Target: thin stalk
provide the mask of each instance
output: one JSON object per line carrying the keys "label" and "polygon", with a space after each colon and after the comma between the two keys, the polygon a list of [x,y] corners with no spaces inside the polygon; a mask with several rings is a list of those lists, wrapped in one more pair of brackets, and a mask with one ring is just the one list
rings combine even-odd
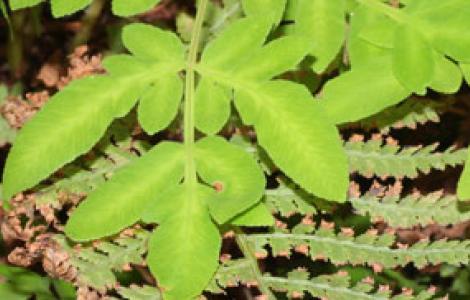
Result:
{"label": "thin stalk", "polygon": [[195,129],[194,115],[195,99],[195,67],[197,63],[199,45],[202,29],[204,19],[207,8],[208,0],[200,0],[197,11],[196,18],[192,34],[191,39],[186,70],[185,95],[184,112],[184,144],[186,152],[185,177],[185,183],[195,184],[197,181],[194,157]]}
{"label": "thin stalk", "polygon": [[79,32],[75,36],[71,45],[72,50],[78,46],[85,44],[89,41],[92,31],[95,26],[98,19],[101,14],[105,4],[107,0],[95,0],[85,12],[84,16],[82,18],[82,26]]}
{"label": "thin stalk", "polygon": [[258,287],[261,292],[266,296],[267,296],[269,300],[276,299],[274,295],[269,288],[263,283],[264,279],[262,274],[259,268],[257,259],[253,250],[249,247],[247,238],[239,228],[235,229],[236,235],[236,241],[240,249],[244,256],[250,263],[250,268],[255,277],[255,278],[258,283]]}

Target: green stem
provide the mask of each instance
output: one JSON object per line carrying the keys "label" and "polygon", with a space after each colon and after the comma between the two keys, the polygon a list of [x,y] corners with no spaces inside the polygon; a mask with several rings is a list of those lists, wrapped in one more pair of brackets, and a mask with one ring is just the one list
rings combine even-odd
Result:
{"label": "green stem", "polygon": [[200,0],[199,3],[191,39],[186,70],[185,96],[184,113],[184,144],[186,151],[185,178],[185,183],[194,184],[197,182],[196,171],[194,157],[195,129],[194,119],[195,81],[195,67],[197,63],[199,45],[205,13],[207,8],[208,0]]}
{"label": "green stem", "polygon": [[274,295],[269,288],[264,284],[264,279],[262,273],[260,272],[257,259],[253,250],[249,247],[247,238],[240,229],[236,228],[235,230],[236,234],[236,241],[240,249],[244,256],[250,263],[250,268],[255,277],[255,278],[258,283],[258,287],[261,292],[268,297],[269,300],[276,299]]}
{"label": "green stem", "polygon": [[107,0],[95,0],[85,12],[84,16],[82,18],[82,26],[79,32],[75,36],[71,45],[71,50],[83,44],[86,44],[90,38],[93,29],[98,19],[101,14],[105,4]]}

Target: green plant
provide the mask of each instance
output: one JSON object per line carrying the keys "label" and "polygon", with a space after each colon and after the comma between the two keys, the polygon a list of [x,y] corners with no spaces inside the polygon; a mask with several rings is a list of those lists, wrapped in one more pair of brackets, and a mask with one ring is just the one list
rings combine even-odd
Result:
{"label": "green plant", "polygon": [[[108,74],[77,80],[56,94],[19,133],[7,160],[4,176],[3,194],[7,199],[36,185],[95,146],[115,119],[126,116],[135,106],[139,123],[148,135],[154,135],[166,129],[178,115],[183,97],[183,143],[162,141],[138,158],[127,157],[112,164],[101,160],[96,169],[79,171],[43,190],[38,201],[54,201],[56,191],[90,193],[72,214],[65,228],[66,236],[78,243],[111,236],[136,223],[159,224],[149,237],[146,261],[160,288],[164,299],[192,299],[206,289],[212,292],[234,280],[245,283],[255,280],[263,293],[273,299],[271,288],[286,290],[290,294],[307,292],[314,296],[345,300],[349,297],[389,299],[391,292],[376,290],[371,283],[354,283],[344,274],[312,277],[305,269],[292,272],[285,278],[263,274],[256,263],[256,257],[266,257],[268,247],[274,256],[289,256],[294,250],[313,260],[321,257],[336,265],[349,264],[391,269],[412,262],[419,268],[429,264],[468,264],[470,249],[468,241],[421,241],[408,248],[400,248],[394,235],[388,233],[343,231],[324,223],[318,225],[309,218],[323,210],[335,215],[335,208],[348,200],[360,215],[381,218],[391,225],[423,225],[433,221],[449,225],[467,219],[469,214],[460,210],[455,197],[444,198],[429,196],[429,200],[386,196],[377,203],[375,194],[356,197],[347,197],[350,172],[379,177],[414,178],[420,173],[464,163],[463,150],[436,151],[437,146],[403,148],[379,140],[343,142],[336,126],[364,119],[400,102],[414,93],[425,94],[427,87],[441,93],[454,93],[460,87],[463,75],[456,63],[470,63],[470,35],[461,34],[469,23],[470,4],[463,0],[451,0],[445,4],[432,0],[403,1],[403,8],[393,8],[382,1],[366,0],[344,1],[321,0],[277,1],[250,0],[240,1],[246,16],[235,20],[222,31],[208,31],[203,26],[209,0],[199,0],[188,47],[175,33],[142,23],[124,26],[122,40],[130,54],[107,56],[103,63]],[[103,281],[82,277],[84,285],[110,285],[117,280],[111,272],[126,263],[141,263],[147,237],[116,240],[77,255],[72,263],[80,270],[90,270],[89,262],[106,262],[109,266]],[[301,66],[319,74],[335,66],[346,68],[350,63],[351,69],[326,82],[317,99],[305,85],[284,79],[283,75]],[[228,123],[233,103],[244,126],[253,126],[258,144],[253,146],[215,136]],[[237,233],[236,241],[246,258],[236,261],[243,267],[218,264],[222,231],[233,228]],[[435,120],[434,115],[419,118],[420,108],[406,106],[389,111],[391,118],[379,127],[389,129],[405,117],[411,118],[410,124]],[[270,165],[275,165],[289,178],[279,188],[266,190],[265,171],[270,172]],[[54,16],[63,16],[85,7],[90,1],[76,1],[73,6],[60,6],[64,1],[51,1]],[[305,221],[288,228],[276,228],[271,213],[287,218],[293,214],[300,214]],[[466,166],[459,188],[459,199],[468,199],[470,170]],[[273,228],[269,233],[244,234],[238,226],[261,226]],[[122,296],[156,292],[149,287],[117,290]],[[276,30],[284,16],[290,16],[295,23],[287,30]],[[9,1],[13,9],[34,5],[40,1]],[[350,31],[346,49],[349,59],[340,59],[347,25]],[[427,201],[440,203],[447,211],[428,209]],[[416,298],[427,299],[433,294],[424,290]],[[158,1],[143,1],[143,11]],[[405,219],[399,219],[388,210],[400,211]],[[135,14],[133,7],[123,6],[127,12],[118,14]],[[395,299],[408,299],[410,295],[402,294]],[[71,251],[62,237],[62,246]],[[114,172],[110,179],[103,176]]]}
{"label": "green plant", "polygon": [[[129,16],[144,12],[159,3],[161,0],[137,0],[133,1],[119,0],[113,0],[112,7],[113,13],[119,16]],[[51,0],[52,14],[56,17],[61,17],[72,14],[85,8],[92,3],[93,0],[76,0],[72,1],[68,0]],[[16,10],[34,6],[45,1],[43,0],[9,0],[9,3],[12,10]]]}
{"label": "green plant", "polygon": [[46,300],[55,300],[53,299],[68,300],[75,299],[75,291],[72,285],[66,282],[59,280],[53,280],[46,277],[42,277],[35,273],[25,269],[0,264],[0,277],[2,278],[2,282],[0,285],[0,296],[2,299],[21,300],[31,299],[33,295],[35,299]]}

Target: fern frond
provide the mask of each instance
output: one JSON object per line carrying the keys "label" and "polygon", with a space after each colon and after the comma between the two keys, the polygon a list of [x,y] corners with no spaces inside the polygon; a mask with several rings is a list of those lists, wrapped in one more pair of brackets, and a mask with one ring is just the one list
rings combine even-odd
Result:
{"label": "fern frond", "polygon": [[133,285],[129,287],[118,287],[117,289],[117,293],[125,299],[134,300],[161,300],[162,298],[160,291],[156,288],[151,286],[139,286]]}
{"label": "fern frond", "polygon": [[252,262],[246,258],[241,258],[243,259],[230,260],[221,265],[210,283],[206,288],[206,291],[216,294],[224,293],[224,289],[231,287],[235,287],[241,285],[256,285],[260,284],[256,281],[256,277],[253,271],[251,266]]}
{"label": "fern frond", "polygon": [[405,294],[401,294],[394,296],[391,295],[391,290],[387,288],[381,288],[377,289],[372,282],[363,281],[352,286],[350,278],[346,273],[341,273],[330,275],[324,275],[312,278],[308,272],[302,269],[298,269],[288,273],[287,277],[276,277],[266,273],[262,278],[262,283],[256,282],[255,277],[252,273],[248,261],[244,259],[237,259],[239,260],[230,261],[221,266],[207,290],[214,293],[222,293],[224,288],[237,286],[241,284],[249,286],[256,286],[260,284],[267,286],[276,291],[287,293],[290,298],[302,298],[305,292],[314,297],[318,297],[324,299],[343,299],[347,300],[352,299],[404,299],[430,299],[434,294],[429,291],[424,291],[417,295]]}
{"label": "fern frond", "polygon": [[99,158],[96,163],[99,164],[99,168],[94,168],[90,170],[73,167],[69,170],[71,175],[43,189],[37,193],[35,199],[37,204],[50,204],[54,205],[59,203],[61,195],[66,195],[73,194],[78,195],[83,194],[87,194],[98,187],[101,184],[107,180],[110,176],[129,162],[129,160],[122,157],[122,161],[112,161],[105,158]]}
{"label": "fern frond", "polygon": [[281,183],[279,187],[275,189],[265,190],[265,202],[271,211],[279,214],[284,217],[288,217],[294,214],[298,213],[304,215],[313,215],[317,213],[317,211],[315,207],[309,199],[312,199],[312,197],[299,189],[295,189],[293,185],[290,186],[283,183]]}
{"label": "fern frond", "polygon": [[[35,195],[35,200],[37,204],[49,204],[57,207],[62,199],[64,195],[80,195],[87,194],[95,189],[109,178],[119,169],[125,166],[136,156],[125,149],[133,142],[130,136],[130,125],[125,123],[130,121],[126,118],[115,122],[111,125],[106,134],[98,144],[97,147],[100,156],[94,159],[90,162],[85,160],[83,163],[84,167],[77,164],[71,164],[62,169],[62,173],[64,174],[63,178],[56,181],[52,184],[39,190]],[[140,147],[140,143],[132,143],[136,145]],[[112,139],[116,145],[110,142]]]}
{"label": "fern frond", "polygon": [[448,98],[448,101],[437,101],[429,99],[420,99],[412,97],[397,106],[391,107],[377,114],[367,118],[359,122],[361,127],[369,130],[377,127],[381,133],[387,134],[392,129],[396,129],[407,128],[414,129],[418,126],[430,122],[436,123],[440,121],[439,114],[445,112],[450,106],[454,102],[452,98]]}
{"label": "fern frond", "polygon": [[356,299],[394,299],[398,300],[413,299],[429,299],[434,295],[428,291],[424,291],[417,295],[411,295],[403,293],[392,297],[391,289],[383,288],[376,289],[374,285],[365,281],[352,285],[350,277],[345,273],[341,273],[330,275],[326,275],[310,278],[310,274],[306,270],[299,269],[289,273],[287,278],[274,277],[268,276],[264,277],[263,281],[274,289],[286,292],[293,297],[297,297],[302,296],[305,292],[314,297],[325,299],[345,300]]}
{"label": "fern frond", "polygon": [[436,223],[444,225],[462,222],[470,219],[470,211],[461,209],[457,197],[453,195],[442,196],[442,193],[438,192],[422,196],[412,195],[401,198],[398,196],[387,196],[380,198],[375,196],[367,195],[357,198],[349,199],[356,212],[361,215],[368,215],[372,218],[384,221],[393,227],[411,227],[417,225],[426,225]]}
{"label": "fern frond", "polygon": [[305,249],[302,253],[307,253],[313,259],[328,259],[335,264],[366,264],[372,266],[377,264],[383,267],[388,268],[405,265],[412,262],[419,268],[430,264],[434,265],[444,263],[455,265],[468,264],[470,260],[470,241],[441,240],[430,243],[429,241],[421,241],[409,247],[405,246],[394,248],[395,236],[388,234],[379,235],[369,232],[355,237],[345,233],[336,234],[333,229],[321,228],[312,233],[306,234],[304,227],[298,233],[295,227],[293,233],[252,234],[246,237],[257,252],[267,254],[266,246],[270,246],[274,256],[288,255],[295,249]]}
{"label": "fern frond", "polygon": [[129,264],[143,264],[143,256],[147,250],[146,246],[150,233],[146,231],[137,231],[134,237],[122,237],[112,241],[107,242],[105,241],[101,242],[95,247],[88,246],[88,247],[83,246],[77,251],[70,246],[63,235],[58,235],[54,238],[69,255],[71,264],[78,270],[78,280],[79,284],[89,286],[98,289],[102,289],[113,286],[117,281],[113,271],[120,271],[125,266]]}
{"label": "fern frond", "polygon": [[358,141],[347,141],[344,146],[348,155],[351,172],[357,172],[362,175],[367,176],[377,175],[382,177],[386,176],[416,178],[420,173],[428,174],[432,169],[443,170],[448,166],[452,167],[465,163],[467,150],[463,149],[456,150],[453,146],[442,152],[435,152],[439,144],[434,144],[424,147],[402,147],[385,143],[385,146],[381,140],[370,140],[366,142]]}

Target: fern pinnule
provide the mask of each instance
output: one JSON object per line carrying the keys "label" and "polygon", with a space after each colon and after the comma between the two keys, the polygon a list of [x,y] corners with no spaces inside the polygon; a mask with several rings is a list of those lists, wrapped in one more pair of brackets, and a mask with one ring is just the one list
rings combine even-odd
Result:
{"label": "fern pinnule", "polygon": [[277,232],[265,234],[253,234],[246,237],[258,253],[267,253],[266,247],[269,246],[274,256],[288,256],[296,249],[300,249],[313,259],[329,259],[333,264],[374,265],[389,268],[405,265],[411,263],[420,268],[430,264],[435,265],[442,263],[457,265],[467,264],[470,260],[470,241],[440,240],[433,242],[422,240],[411,246],[398,244],[395,247],[396,239],[395,235],[386,233],[380,234],[372,230],[356,236],[352,230],[345,230],[337,234],[331,226],[321,226],[312,232],[307,231],[314,226],[302,226],[302,228],[294,228],[291,233]]}
{"label": "fern pinnule", "polygon": [[401,129],[403,128],[416,129],[418,125],[423,125],[427,123],[437,123],[441,120],[439,114],[444,112],[455,102],[453,98],[447,98],[439,101],[428,99],[422,99],[415,97],[410,97],[410,98],[395,106],[388,108],[381,112],[358,122],[362,128],[369,130],[377,128],[381,133],[385,134],[389,133],[391,129]]}
{"label": "fern pinnule", "polygon": [[421,173],[428,174],[432,169],[443,170],[448,166],[453,167],[465,163],[467,153],[466,149],[460,149],[456,150],[453,146],[442,152],[436,151],[438,144],[434,144],[423,147],[415,146],[401,147],[394,144],[384,144],[382,140],[376,139],[365,141],[347,141],[344,146],[348,156],[350,165],[350,171],[355,172],[368,177],[375,175],[382,177],[415,178]]}
{"label": "fern pinnule", "polygon": [[379,197],[372,195],[366,195],[349,199],[356,212],[361,215],[368,215],[374,220],[383,220],[391,226],[404,228],[419,225],[423,226],[435,223],[443,225],[454,224],[465,221],[470,219],[470,211],[462,207],[455,195],[443,195],[440,191],[424,195],[418,195],[414,194],[403,197],[387,195],[383,197]]}
{"label": "fern pinnule", "polygon": [[144,262],[143,255],[148,250],[146,246],[150,233],[143,230],[137,230],[133,236],[121,237],[109,242],[105,241],[100,242],[96,247],[88,246],[82,246],[77,252],[70,246],[63,235],[56,235],[55,239],[59,244],[69,255],[71,264],[78,270],[78,275],[77,282],[82,285],[89,286],[98,289],[103,289],[114,286],[118,281],[113,271],[121,271],[124,266],[130,264],[141,264]]}
{"label": "fern pinnule", "polygon": [[263,285],[282,293],[286,293],[289,299],[298,299],[305,297],[305,293],[324,299],[343,299],[347,300],[352,299],[401,299],[405,300],[412,299],[431,299],[434,293],[432,289],[414,295],[411,290],[406,290],[399,294],[393,295],[391,289],[387,286],[376,286],[373,280],[366,279],[354,284],[351,283],[351,278],[346,272],[342,271],[335,274],[312,277],[308,271],[302,268],[299,268],[290,272],[284,277],[266,274],[262,277],[261,282],[256,282],[248,263],[245,259],[237,259],[229,262],[221,266],[207,290],[214,293],[222,293],[224,288],[242,285],[252,286]]}

